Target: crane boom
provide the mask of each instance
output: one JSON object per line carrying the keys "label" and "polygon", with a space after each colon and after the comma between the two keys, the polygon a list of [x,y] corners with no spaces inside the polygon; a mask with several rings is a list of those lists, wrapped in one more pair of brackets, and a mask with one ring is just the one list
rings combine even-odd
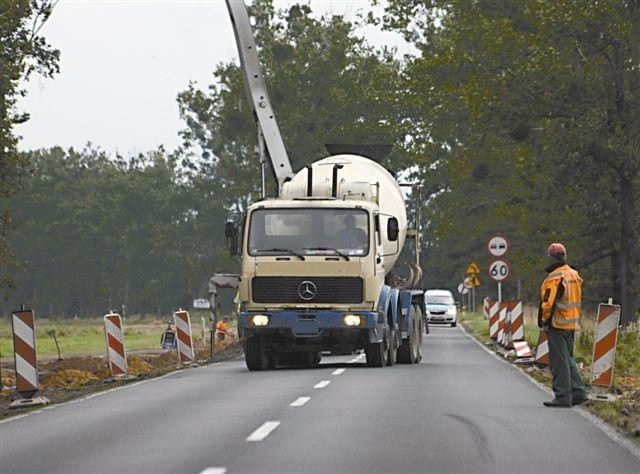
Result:
{"label": "crane boom", "polygon": [[278,184],[279,192],[285,182],[292,178],[294,174],[282,139],[268,94],[257,52],[255,40],[251,27],[247,10],[243,0],[226,0],[227,7],[230,15],[238,49],[248,99],[253,111],[259,129],[258,136],[266,150],[273,174]]}

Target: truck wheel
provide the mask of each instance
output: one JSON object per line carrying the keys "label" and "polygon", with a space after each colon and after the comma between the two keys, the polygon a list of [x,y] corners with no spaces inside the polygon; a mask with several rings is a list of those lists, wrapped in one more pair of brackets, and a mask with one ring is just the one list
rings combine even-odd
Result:
{"label": "truck wheel", "polygon": [[321,354],[322,353],[318,352],[307,353],[307,359],[305,365],[305,366],[311,368],[317,367],[320,363],[321,359]]}
{"label": "truck wheel", "polygon": [[410,312],[410,321],[412,332],[405,340],[404,338],[397,352],[397,358],[398,362],[408,364],[416,363],[418,355],[417,356],[418,348],[418,342],[420,338],[420,334],[415,331],[419,328],[419,324],[416,324],[418,316],[415,306],[412,305]]}
{"label": "truck wheel", "polygon": [[368,367],[384,367],[387,363],[388,348],[384,341],[377,343],[368,343],[365,348],[366,362]]}
{"label": "truck wheel", "polygon": [[262,348],[259,340],[251,338],[246,341],[244,350],[245,354],[245,360],[247,368],[251,371],[259,371],[268,370],[270,363],[270,359],[266,351]]}

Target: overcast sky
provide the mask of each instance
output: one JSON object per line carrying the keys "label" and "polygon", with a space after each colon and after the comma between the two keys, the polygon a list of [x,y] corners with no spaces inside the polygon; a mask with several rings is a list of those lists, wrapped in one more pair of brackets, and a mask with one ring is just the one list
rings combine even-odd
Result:
{"label": "overcast sky", "polygon": [[[33,78],[27,86],[28,96],[19,103],[20,109],[31,113],[31,120],[15,129],[23,137],[19,145],[22,150],[55,146],[82,148],[89,141],[109,152],[119,152],[126,155],[152,149],[162,144],[170,151],[180,144],[178,132],[184,125],[178,114],[176,96],[193,80],[202,88],[211,83],[213,69],[217,63],[237,59],[236,46],[224,0],[196,1],[126,0],[61,0],[41,32],[52,45],[61,51],[60,72],[54,79]],[[310,0],[310,5],[317,14],[336,12],[353,19],[357,11],[370,6],[367,0]],[[370,26],[361,32],[372,45],[397,45],[402,53],[410,50],[397,34],[379,32]],[[283,7],[296,2],[276,1],[276,6]]]}

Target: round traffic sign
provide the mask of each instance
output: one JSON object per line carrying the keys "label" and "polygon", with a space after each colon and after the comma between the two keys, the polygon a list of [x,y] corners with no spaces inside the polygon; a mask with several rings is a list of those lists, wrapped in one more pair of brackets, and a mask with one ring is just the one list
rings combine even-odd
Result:
{"label": "round traffic sign", "polygon": [[489,276],[496,281],[500,282],[506,280],[509,276],[511,271],[510,266],[507,260],[503,259],[497,259],[490,263],[489,270]]}
{"label": "round traffic sign", "polygon": [[505,255],[509,249],[509,244],[508,240],[504,237],[500,235],[496,235],[491,238],[488,243],[488,250],[491,255],[498,257]]}
{"label": "round traffic sign", "polygon": [[465,277],[462,284],[464,288],[469,289],[471,289],[472,288],[471,279],[470,277]]}
{"label": "round traffic sign", "polygon": [[458,285],[458,292],[461,294],[467,294],[469,291],[468,287],[467,289],[462,283]]}

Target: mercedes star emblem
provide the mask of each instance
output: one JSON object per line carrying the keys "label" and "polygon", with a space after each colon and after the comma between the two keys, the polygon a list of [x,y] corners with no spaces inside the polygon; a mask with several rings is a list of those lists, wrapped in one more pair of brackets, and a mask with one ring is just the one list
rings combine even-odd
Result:
{"label": "mercedes star emblem", "polygon": [[316,286],[312,281],[305,280],[298,285],[298,293],[301,299],[307,301],[311,300],[316,296],[317,290]]}

